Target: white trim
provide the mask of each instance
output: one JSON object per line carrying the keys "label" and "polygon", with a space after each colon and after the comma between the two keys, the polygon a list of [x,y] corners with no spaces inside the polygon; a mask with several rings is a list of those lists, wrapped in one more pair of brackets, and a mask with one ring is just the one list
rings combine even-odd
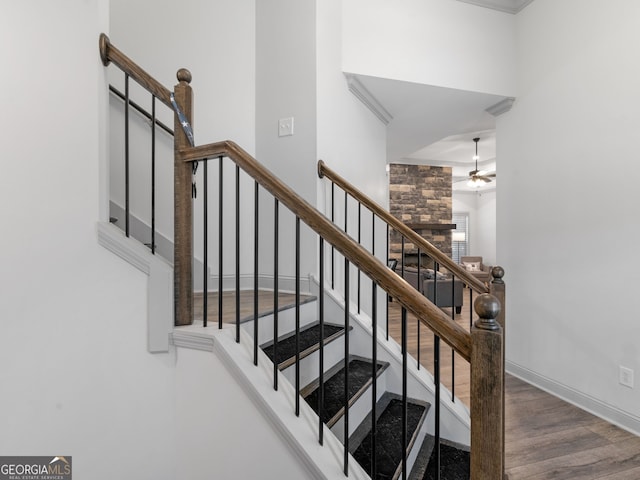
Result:
{"label": "white trim", "polygon": [[516,14],[522,10],[534,0],[457,0],[462,2],[507,13],[512,14]]}
{"label": "white trim", "polygon": [[150,275],[151,254],[148,248],[136,240],[131,238],[127,238],[123,231],[117,227],[106,222],[97,222],[97,229],[98,243],[105,248],[118,256],[144,273]]}
{"label": "white trim", "polygon": [[593,397],[526,368],[513,362],[506,361],[506,372],[537,387],[546,392],[570,403],[617,426],[634,434],[640,436],[640,418]]}
{"label": "white trim", "polygon": [[499,102],[485,109],[485,111],[495,117],[507,112],[510,111],[515,101],[515,97],[507,97]]}
{"label": "white trim", "polygon": [[384,107],[366,88],[354,75],[345,73],[349,90],[353,94],[385,125],[389,124],[393,117]]}
{"label": "white trim", "polygon": [[[174,328],[171,334],[171,343],[177,347],[213,352],[214,350],[214,338],[212,335],[212,330],[217,330],[216,326],[206,327],[211,330],[203,330],[202,323],[201,321],[195,321],[193,325]],[[196,327],[195,330],[190,327]]]}

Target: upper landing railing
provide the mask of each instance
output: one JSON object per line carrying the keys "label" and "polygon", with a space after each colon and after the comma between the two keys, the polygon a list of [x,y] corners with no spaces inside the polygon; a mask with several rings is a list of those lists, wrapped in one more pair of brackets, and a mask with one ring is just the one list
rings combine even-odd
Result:
{"label": "upper landing railing", "polygon": [[[192,185],[195,162],[203,162],[205,172],[209,160],[220,165],[220,183],[222,187],[222,161],[225,157],[235,164],[236,230],[235,255],[237,291],[241,258],[239,234],[240,170],[254,181],[254,239],[256,247],[254,257],[254,282],[258,276],[258,190],[262,189],[273,196],[275,221],[277,227],[278,205],[285,207],[296,217],[296,279],[299,280],[299,235],[301,222],[319,236],[320,282],[323,289],[323,255],[325,242],[342,255],[345,263],[345,324],[349,322],[349,265],[353,265],[377,287],[383,290],[463,358],[471,363],[471,418],[471,478],[475,480],[501,478],[503,474],[503,418],[502,407],[503,377],[503,341],[502,328],[496,321],[500,308],[498,300],[489,295],[481,295],[476,301],[476,310],[480,317],[469,332],[451,320],[444,312],[385,265],[237,145],[229,140],[195,147],[186,132],[192,123],[193,98],[190,73],[183,68],[177,72],[178,83],[172,93],[111,44],[104,33],[100,38],[100,54],[104,64],[113,63],[164,104],[175,110],[174,121],[174,274],[175,325],[187,325],[193,323],[193,210]],[[344,470],[346,475],[349,455],[347,437],[344,441]],[[206,182],[203,189],[205,217],[208,206]],[[403,339],[403,363],[406,371],[406,335]],[[222,228],[222,190],[220,186],[220,224]],[[257,339],[254,343],[254,363],[257,363]],[[297,414],[300,395],[296,396],[296,410]],[[221,292],[222,278],[220,274],[218,284]],[[345,342],[348,362],[348,336]],[[277,247],[274,261],[277,270]],[[322,443],[322,427],[318,434]],[[406,392],[406,377],[402,386]],[[205,281],[204,291],[206,299],[207,286]],[[274,282],[279,276],[275,270]],[[345,413],[345,426],[349,416]],[[207,263],[205,247],[205,272]],[[403,468],[403,478],[408,473]],[[205,223],[205,246],[207,228]]]}

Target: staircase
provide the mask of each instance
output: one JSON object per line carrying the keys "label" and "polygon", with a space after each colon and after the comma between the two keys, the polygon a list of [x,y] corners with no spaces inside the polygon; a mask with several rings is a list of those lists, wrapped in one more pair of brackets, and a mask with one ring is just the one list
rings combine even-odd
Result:
{"label": "staircase", "polygon": [[[241,377],[272,421],[284,425],[282,431],[290,445],[321,478],[430,478],[434,455],[438,479],[447,468],[446,451],[465,459],[464,446],[470,444],[470,479],[477,480],[504,478],[504,359],[503,338],[504,270],[495,266],[491,287],[480,283],[446,256],[319,162],[318,173],[344,189],[345,226],[339,226],[292,190],[238,145],[230,141],[195,146],[191,128],[193,96],[190,71],[178,70],[178,83],[171,92],[112,45],[106,35],[100,35],[100,55],[105,66],[114,62],[125,74],[125,86],[131,78],[174,113],[174,217],[173,256],[174,346],[183,340],[201,350],[218,349],[224,362]],[[432,258],[437,271],[440,265],[479,293],[474,306],[479,317],[469,332],[389,268],[371,242],[371,251],[360,243],[360,206],[373,212],[373,233],[377,219],[383,222],[388,235],[392,227],[405,239]],[[471,364],[471,419],[448,395],[440,396],[439,342]],[[409,364],[407,341],[407,313],[435,336],[433,374]],[[206,294],[202,324],[194,324],[194,244],[201,244],[203,292],[218,291],[218,326],[208,328]],[[289,290],[295,290],[295,306],[285,310],[277,305],[271,315],[258,312],[258,292],[265,277],[277,296],[281,277],[289,283]],[[378,325],[378,305],[391,298],[402,308],[402,334],[397,343]],[[306,247],[305,255],[317,255],[316,275],[316,299],[301,301],[300,255]],[[288,232],[295,273],[281,274],[279,257],[280,209],[296,226]],[[242,321],[239,304],[242,281],[253,262],[254,313]],[[236,326],[223,326],[223,294],[226,279],[234,282]],[[202,239],[194,243],[195,173],[200,162],[201,181]],[[358,201],[358,239],[347,233],[347,194]],[[218,208],[217,249],[213,247],[208,236],[209,206]],[[253,203],[253,229],[241,228],[240,198],[244,204]],[[310,442],[313,431],[293,419],[316,416],[318,439]],[[259,221],[273,215],[273,237],[266,238]],[[129,237],[130,207],[127,180],[124,234]],[[218,202],[207,200],[208,182],[218,186]],[[322,457],[325,467],[333,471],[341,463],[341,475],[326,474],[315,460]],[[316,237],[301,244],[301,223]],[[128,133],[129,92],[125,87],[125,128]],[[241,175],[253,183],[254,189],[241,191]],[[153,199],[151,203],[151,246],[155,245]],[[228,181],[224,164],[232,164],[234,181]],[[268,208],[259,202],[263,192],[272,197]],[[269,271],[259,264],[266,254],[272,262]],[[207,257],[217,250],[217,272]],[[295,417],[283,409],[289,401],[294,405]],[[228,218],[235,216],[235,228],[224,228]],[[351,269],[357,273],[357,285],[350,286]],[[357,292],[357,315],[349,296]],[[233,274],[223,260],[229,257],[234,261]],[[267,370],[273,371],[273,384],[263,378]],[[371,287],[361,296],[361,278]],[[280,384],[288,398],[276,398]],[[341,457],[338,462],[326,463],[330,455]],[[334,291],[334,274],[342,278]],[[218,285],[213,290],[207,283],[214,278]],[[331,282],[324,282],[325,272],[331,274]],[[151,114],[153,132],[156,126],[155,114]],[[206,169],[211,162],[220,168]]]}
{"label": "staircase", "polygon": [[[292,385],[296,385],[296,368],[301,397],[342,445],[347,438],[350,460],[357,462],[371,478],[385,480],[402,478],[403,462],[406,462],[407,479],[434,478],[464,480],[469,479],[469,461],[468,446],[450,441],[441,444],[440,477],[434,476],[437,461],[434,457],[434,446],[433,426],[429,432],[428,418],[431,408],[432,391],[424,389],[420,398],[407,397],[407,450],[403,453],[401,445],[403,410],[402,392],[397,389],[397,369],[392,366],[393,361],[378,360],[374,369],[373,360],[356,345],[369,343],[358,319],[352,319],[353,325],[349,325],[350,341],[357,353],[349,353],[349,361],[345,363],[345,328],[340,315],[334,322],[326,321],[321,325],[317,318],[317,297],[310,297],[300,305],[300,328],[297,337],[289,306],[279,308],[278,341],[273,340],[274,324],[274,312],[260,315],[258,328],[260,349],[278,370],[278,375]],[[240,324],[248,338],[255,333],[254,319],[250,316]],[[375,394],[375,430],[371,424],[373,406],[372,398]],[[348,433],[345,433],[345,402],[348,406]],[[319,372],[321,347],[323,355],[323,374],[321,380]],[[345,397],[345,374],[346,370],[348,393]],[[372,452],[374,440],[376,452],[374,465]],[[322,409],[318,403],[322,396]]]}

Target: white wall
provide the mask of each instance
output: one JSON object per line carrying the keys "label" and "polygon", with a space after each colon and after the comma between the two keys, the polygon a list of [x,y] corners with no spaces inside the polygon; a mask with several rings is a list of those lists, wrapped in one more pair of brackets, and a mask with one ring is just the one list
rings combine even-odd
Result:
{"label": "white wall", "polygon": [[495,265],[499,264],[496,258],[496,190],[475,192],[461,191],[453,192],[453,196],[452,209],[454,213],[469,213],[469,255],[478,255],[483,257],[483,262],[487,265]]}
{"label": "white wall", "polygon": [[105,113],[107,102],[104,72],[98,53],[98,34],[108,29],[107,3],[96,0],[67,0],[60,2],[23,1],[4,4],[0,18],[0,61],[8,73],[0,77],[2,117],[0,124],[5,136],[0,164],[0,206],[3,222],[0,287],[0,369],[2,425],[0,432],[0,450],[3,455],[72,455],[75,478],[113,479],[113,471],[103,467],[106,458],[117,458],[118,470],[133,478],[172,478],[176,476],[174,459],[173,370],[174,355],[150,355],[146,351],[146,277],[96,244],[97,219],[106,220]]}
{"label": "white wall", "polygon": [[[258,406],[225,366],[225,362],[221,355],[197,350],[182,349],[179,353],[180,359],[177,369],[176,405],[178,422],[177,431],[178,475],[171,477],[193,480],[232,479],[256,479],[275,480],[287,478],[304,479],[313,477],[303,466],[290,445],[286,444]],[[295,421],[304,421],[291,415]]]}
{"label": "white wall", "polygon": [[444,87],[509,96],[515,93],[515,73],[512,67],[516,59],[515,41],[515,19],[512,15],[465,3],[448,0],[406,0],[391,2],[383,0],[347,0],[343,2],[345,28],[343,68],[348,72]]}
{"label": "white wall", "polygon": [[[518,15],[518,95],[513,110],[497,119],[498,157],[500,161],[500,188],[497,199],[498,225],[498,258],[505,268],[508,285],[508,318],[507,357],[510,369],[588,408],[640,432],[640,388],[637,377],[640,367],[640,325],[633,311],[640,272],[636,264],[636,243],[628,240],[640,235],[637,212],[640,196],[636,183],[640,173],[637,136],[640,125],[637,109],[640,102],[639,32],[640,4],[634,1],[536,0]],[[636,370],[636,389],[625,388],[617,382],[619,364]]]}
{"label": "white wall", "polygon": [[[264,165],[311,204],[315,203],[316,141],[316,75],[315,0],[269,0],[256,3],[256,158]],[[281,206],[279,215],[281,224],[279,242],[282,257],[280,275],[293,277],[295,244],[294,219],[290,212]],[[261,271],[272,272],[273,200],[271,196],[264,196],[261,227],[264,251],[260,258]],[[315,270],[316,261],[315,236],[302,225],[301,230],[301,275],[307,275]],[[280,118],[294,117],[294,135],[279,137],[278,123]]]}
{"label": "white wall", "polygon": [[[318,159],[322,159],[328,166],[382,206],[388,209],[388,181],[385,173],[386,159],[386,126],[350,92],[341,65],[345,28],[342,17],[342,0],[322,0],[317,3],[317,76],[318,94],[317,98],[318,126],[317,137]],[[374,245],[371,215],[364,207],[361,212],[360,238],[363,245],[370,251]],[[316,176],[318,187],[318,206],[328,217],[331,213],[330,200],[330,182],[326,179],[320,179]],[[378,221],[375,232],[375,254],[386,262],[386,227]],[[357,203],[351,198],[349,204],[347,233],[357,239],[358,223]],[[364,311],[370,312],[370,281],[362,275],[361,280],[361,306]],[[344,194],[336,187],[336,220],[340,226],[344,227]],[[344,261],[340,256],[336,263],[336,285],[342,285],[344,277]],[[355,269],[351,270],[352,300],[356,298],[357,279]],[[382,302],[384,295],[379,294],[378,299]],[[384,303],[377,310],[382,313]]]}

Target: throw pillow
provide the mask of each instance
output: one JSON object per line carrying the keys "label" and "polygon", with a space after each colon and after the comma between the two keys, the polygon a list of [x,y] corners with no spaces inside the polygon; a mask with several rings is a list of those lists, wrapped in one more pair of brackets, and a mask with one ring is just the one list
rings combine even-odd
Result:
{"label": "throw pillow", "polygon": [[480,262],[463,262],[463,264],[462,264],[467,271],[472,272],[476,272],[480,271]]}

